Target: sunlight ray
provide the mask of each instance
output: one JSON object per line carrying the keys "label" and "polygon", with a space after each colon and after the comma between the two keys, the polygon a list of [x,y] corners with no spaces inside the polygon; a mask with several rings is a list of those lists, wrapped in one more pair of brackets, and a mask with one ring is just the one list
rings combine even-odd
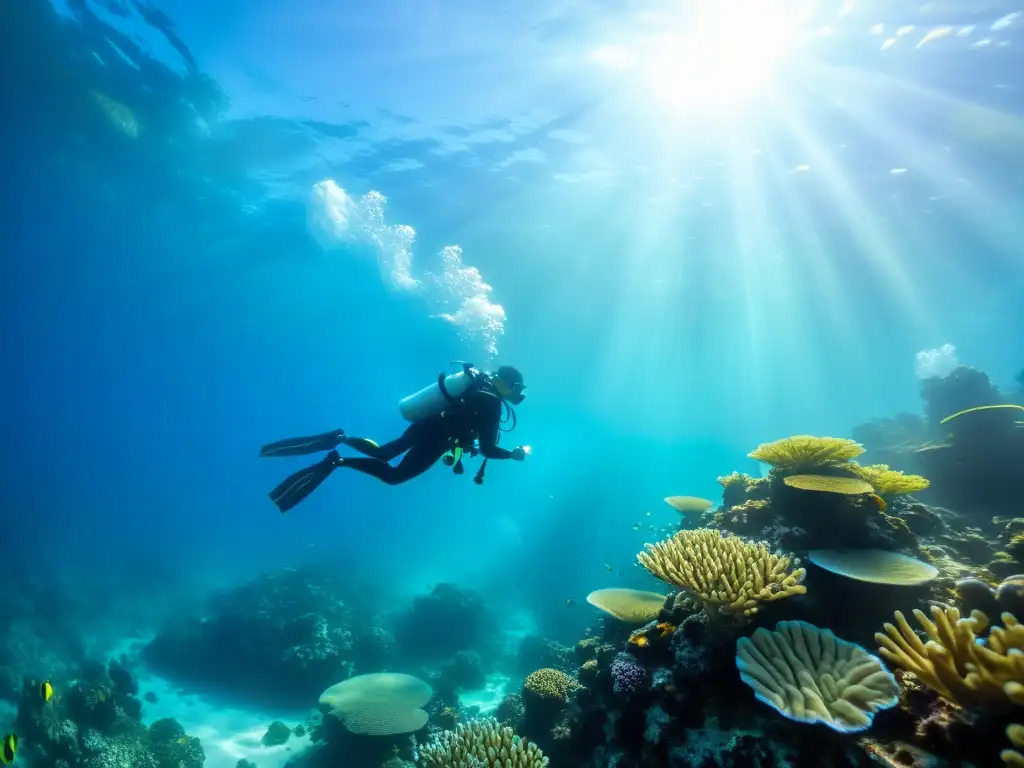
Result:
{"label": "sunlight ray", "polygon": [[901,256],[891,244],[883,228],[878,224],[875,213],[865,203],[860,193],[814,134],[801,122],[783,114],[783,119],[792,134],[800,140],[811,158],[813,167],[821,170],[837,204],[837,212],[847,222],[853,242],[857,245],[860,255],[884,281],[896,298],[909,309],[918,322],[925,322],[926,314],[914,282]]}

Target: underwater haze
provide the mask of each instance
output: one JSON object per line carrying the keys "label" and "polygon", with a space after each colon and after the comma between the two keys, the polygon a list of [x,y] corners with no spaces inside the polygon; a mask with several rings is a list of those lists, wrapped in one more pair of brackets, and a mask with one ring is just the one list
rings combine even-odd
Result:
{"label": "underwater haze", "polygon": [[[1017,0],[808,0],[654,1],[296,0],[6,0],[0,10],[0,147],[4,432],[0,464],[5,541],[0,584],[12,613],[0,652],[0,726],[20,735],[13,762],[91,766],[34,742],[19,696],[46,678],[68,702],[79,664],[113,657],[154,692],[146,725],[164,710],[204,745],[207,765],[281,768],[301,747],[239,745],[194,714],[257,709],[256,726],[317,708],[316,695],[347,676],[404,672],[445,688],[423,670],[469,647],[403,645],[403,627],[433,599],[449,629],[500,644],[531,636],[571,648],[586,635],[625,648],[594,659],[601,671],[638,643],[607,628],[587,594],[606,587],[702,594],[636,558],[646,543],[710,525],[798,556],[860,544],[772,537],[770,524],[745,531],[663,502],[675,493],[713,500],[720,515],[733,504],[725,477],[735,470],[790,494],[781,476],[798,464],[749,457],[756,446],[800,434],[860,441],[875,460],[932,480],[918,500],[955,529],[992,542],[992,552],[954,569],[917,541],[867,545],[927,560],[947,582],[974,576],[993,586],[1024,569],[987,567],[1010,547],[985,526],[1024,513],[1002,496],[1024,451],[1013,442],[1005,467],[962,479],[883,451],[912,438],[872,444],[856,427],[907,413],[924,420],[912,450],[957,449],[941,418],[984,405],[1024,435],[1024,4]],[[337,429],[384,444],[408,428],[398,403],[468,361],[483,373],[514,365],[527,387],[499,447],[529,446],[525,461],[489,459],[482,484],[473,482],[482,457],[466,457],[462,476],[440,462],[409,482],[391,485],[341,466],[297,507],[282,514],[267,494],[321,456],[259,457],[264,444]],[[288,689],[238,686],[252,671],[217,680],[186,666],[165,628],[216,615],[210,597],[298,589],[259,582],[309,568],[324,576],[400,655],[353,657]],[[688,765],[656,735],[649,707],[636,732],[654,753],[609,740],[604,756],[544,746],[552,766]],[[474,645],[490,676],[512,691],[529,671]],[[902,506],[864,476],[890,525],[925,537]],[[876,654],[871,636],[893,613],[858,623],[827,625]],[[979,396],[934,395],[939,385],[987,375]],[[113,669],[83,696],[94,714],[120,681]],[[497,623],[467,627],[461,608],[480,599]],[[445,700],[454,723],[495,709]],[[577,663],[549,664],[573,678],[567,694],[588,685]],[[764,705],[763,690],[743,705],[794,726]],[[950,591],[900,601],[905,615]],[[346,766],[382,764],[358,745]],[[169,703],[187,689],[193,711],[184,716]],[[826,623],[787,606],[777,618]],[[984,498],[959,494],[966,482],[992,491]],[[450,689],[498,690],[483,678]],[[312,727],[313,751],[331,740]],[[675,632],[678,617],[649,615]]]}

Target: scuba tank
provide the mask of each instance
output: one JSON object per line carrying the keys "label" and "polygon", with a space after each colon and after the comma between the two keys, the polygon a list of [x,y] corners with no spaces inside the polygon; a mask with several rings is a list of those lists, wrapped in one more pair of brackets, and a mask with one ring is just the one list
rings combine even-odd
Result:
{"label": "scuba tank", "polygon": [[436,415],[453,405],[474,386],[483,375],[470,364],[456,361],[463,367],[460,371],[447,375],[441,372],[435,381],[418,391],[403,398],[399,403],[399,412],[408,422],[416,422],[428,417]]}

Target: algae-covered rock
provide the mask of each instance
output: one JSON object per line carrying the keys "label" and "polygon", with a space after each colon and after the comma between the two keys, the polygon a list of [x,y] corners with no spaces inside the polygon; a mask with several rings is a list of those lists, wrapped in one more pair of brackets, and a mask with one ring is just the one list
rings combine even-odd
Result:
{"label": "algae-covered rock", "polygon": [[275,720],[271,723],[266,732],[261,739],[261,744],[268,747],[281,745],[287,742],[292,733],[291,729],[283,722]]}
{"label": "algae-covered rock", "polygon": [[156,721],[150,726],[148,734],[150,752],[155,759],[158,768],[202,768],[205,760],[205,752],[198,738],[187,736],[182,726],[173,718],[165,718]]}

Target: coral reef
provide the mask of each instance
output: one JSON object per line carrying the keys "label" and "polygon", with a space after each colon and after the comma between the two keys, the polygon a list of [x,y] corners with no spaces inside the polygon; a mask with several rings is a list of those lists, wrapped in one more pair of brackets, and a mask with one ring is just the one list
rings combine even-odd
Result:
{"label": "coral reef", "polygon": [[210,603],[208,616],[178,621],[145,646],[141,657],[155,670],[181,682],[219,686],[238,694],[282,704],[301,705],[316,696],[326,683],[366,669],[385,669],[392,652],[372,605],[348,604],[340,598],[352,589],[339,579],[315,569],[288,569],[263,574],[245,585],[219,595]]}
{"label": "coral reef", "polygon": [[902,466],[929,479],[932,487],[921,498],[936,504],[987,516],[1015,514],[1018,510],[1019,486],[1016,471],[1024,461],[1024,429],[1018,428],[1019,412],[1007,406],[1024,404],[1024,391],[1008,394],[1001,393],[983,372],[961,365],[946,376],[934,376],[921,381],[921,393],[924,404],[924,418],[902,415],[898,418],[857,426],[853,432],[876,461]]}
{"label": "coral reef", "polygon": [[396,642],[404,658],[425,661],[443,661],[464,650],[474,650],[487,659],[496,651],[497,620],[486,608],[481,595],[452,584],[443,583],[436,586],[429,594],[417,596],[408,610],[399,618],[395,632]]}
{"label": "coral reef", "polygon": [[171,719],[158,720],[148,728],[141,722],[142,704],[134,695],[137,688],[125,669],[116,664],[106,668],[97,664],[90,664],[75,671],[75,677],[53,682],[54,695],[47,701],[40,698],[38,681],[24,680],[15,725],[21,744],[19,755],[38,768],[202,768],[206,755],[199,739],[187,735],[179,723]]}

